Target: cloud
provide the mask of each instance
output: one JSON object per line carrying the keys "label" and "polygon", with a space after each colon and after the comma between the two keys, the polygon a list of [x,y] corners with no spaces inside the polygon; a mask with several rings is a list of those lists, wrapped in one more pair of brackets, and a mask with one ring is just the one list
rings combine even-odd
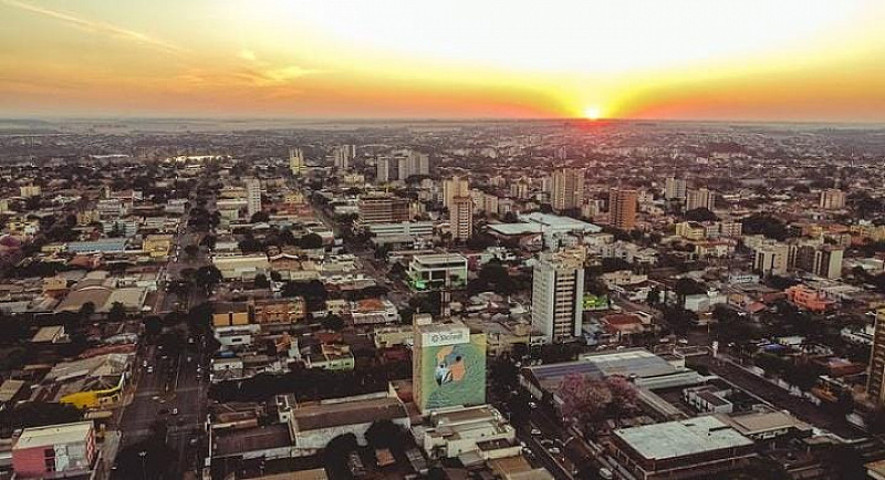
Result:
{"label": "cloud", "polygon": [[258,60],[256,55],[253,50],[246,49],[242,49],[238,54],[238,58],[251,62],[255,62]]}
{"label": "cloud", "polygon": [[94,34],[109,36],[122,39],[165,51],[169,53],[180,54],[186,51],[175,45],[152,37],[146,34],[121,27],[108,23],[82,18],[66,13],[15,0],[0,0],[0,3],[22,10],[37,14],[57,20],[72,26]]}

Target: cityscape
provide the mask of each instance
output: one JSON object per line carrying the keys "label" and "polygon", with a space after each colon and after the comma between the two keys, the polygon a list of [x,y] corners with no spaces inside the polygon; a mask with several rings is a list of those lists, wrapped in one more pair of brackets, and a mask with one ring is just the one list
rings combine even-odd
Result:
{"label": "cityscape", "polygon": [[883,6],[861,0],[734,6],[721,2],[552,2],[557,15],[519,0],[510,8],[487,1],[417,6],[404,2],[226,1],[146,6],[99,0],[50,1],[0,0],[0,150],[0,479],[165,480],[683,480],[820,480],[885,479],[885,82]]}

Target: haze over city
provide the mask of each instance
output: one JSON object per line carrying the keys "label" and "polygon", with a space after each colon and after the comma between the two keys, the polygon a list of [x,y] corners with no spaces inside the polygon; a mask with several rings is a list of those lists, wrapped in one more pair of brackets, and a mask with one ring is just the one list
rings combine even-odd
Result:
{"label": "haze over city", "polygon": [[554,0],[549,2],[456,0],[446,2],[282,0],[215,0],[128,2],[104,0],[1,0],[0,113],[5,116],[191,116],[327,118],[621,118],[877,122],[885,108],[885,32],[885,4],[875,0],[817,1],[800,0],[764,1],[675,0],[663,2]]}

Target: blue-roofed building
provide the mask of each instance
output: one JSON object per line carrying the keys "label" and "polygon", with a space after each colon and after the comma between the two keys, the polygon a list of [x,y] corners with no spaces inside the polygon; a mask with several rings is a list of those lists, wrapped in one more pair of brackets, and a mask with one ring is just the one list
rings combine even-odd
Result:
{"label": "blue-roofed building", "polygon": [[127,242],[127,238],[106,238],[89,241],[69,242],[67,245],[67,252],[72,253],[117,253],[124,252]]}

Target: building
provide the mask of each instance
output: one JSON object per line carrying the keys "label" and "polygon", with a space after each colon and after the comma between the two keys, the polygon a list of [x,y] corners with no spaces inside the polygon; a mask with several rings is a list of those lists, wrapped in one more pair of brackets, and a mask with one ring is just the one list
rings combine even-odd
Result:
{"label": "building", "polygon": [[874,333],[873,334],[873,342],[870,359],[870,365],[867,386],[867,393],[870,399],[878,405],[885,404],[885,309],[881,309],[876,312]]}
{"label": "building", "polygon": [[557,342],[579,336],[582,328],[584,280],[584,263],[586,252],[582,249],[572,249],[559,252],[543,254],[533,270],[532,311],[533,328],[543,333],[546,343]]}
{"label": "building", "polygon": [[837,302],[823,291],[812,289],[804,285],[800,284],[788,288],[785,292],[788,299],[797,306],[803,309],[818,312],[824,312],[833,310],[836,306]]}
{"label": "building", "polygon": [[290,170],[292,174],[297,176],[302,174],[305,168],[305,162],[304,157],[303,150],[299,148],[289,148],[289,164]]}
{"label": "building", "polygon": [[694,209],[704,208],[711,211],[714,209],[715,201],[715,193],[705,188],[701,188],[697,189],[688,189],[686,196],[686,211],[696,210]]}
{"label": "building", "polygon": [[826,189],[821,192],[819,205],[821,209],[832,210],[841,209],[845,208],[846,200],[845,192],[838,189]]}
{"label": "building", "polygon": [[376,159],[376,183],[382,184],[391,181],[391,159],[387,157]]}
{"label": "building", "polygon": [[465,241],[472,237],[473,231],[473,214],[474,204],[470,197],[465,196],[454,197],[449,211],[450,221],[450,229],[453,241]]}
{"label": "building", "polygon": [[400,160],[399,167],[399,173],[398,178],[401,180],[405,180],[412,176],[425,175],[429,175],[430,171],[430,166],[429,155],[427,154],[415,151],[411,151],[408,157]]}
{"label": "building", "polygon": [[668,200],[684,200],[686,197],[686,189],[687,187],[685,179],[679,179],[672,177],[668,177],[665,182],[665,198]]}
{"label": "building", "polygon": [[765,242],[760,244],[755,248],[754,271],[761,273],[765,276],[772,275],[786,275],[790,261],[790,246],[786,244],[777,242]]}
{"label": "building", "polygon": [[578,208],[582,205],[584,197],[584,171],[581,169],[570,169],[566,168],[557,170],[553,173],[552,208],[558,211],[569,210]]}
{"label": "building", "polygon": [[638,197],[638,191],[631,189],[625,189],[613,188],[610,190],[609,201],[610,223],[612,226],[621,230],[634,230],[636,223],[636,216]]}
{"label": "building", "polygon": [[31,185],[24,185],[20,186],[20,196],[24,198],[29,198],[41,196],[42,190],[39,185],[29,184]]}
{"label": "building", "polygon": [[844,249],[840,247],[836,247],[828,245],[802,245],[796,248],[795,259],[795,264],[796,268],[806,271],[818,276],[829,279],[837,279],[841,277],[842,271],[842,264]]}
{"label": "building", "polygon": [[381,223],[387,223],[406,222],[410,220],[409,205],[409,201],[405,199],[388,196],[368,196],[360,199],[358,204],[359,220],[361,224],[366,225]]}
{"label": "building", "polygon": [[454,458],[462,458],[462,464],[468,465],[472,463],[469,459],[471,455],[476,455],[482,460],[520,455],[521,446],[515,442],[516,432],[499,411],[487,404],[468,408],[455,408],[436,411],[429,416],[429,426],[425,429],[422,446],[427,456],[433,459]]}
{"label": "building", "polygon": [[326,447],[331,440],[340,435],[350,433],[355,434],[358,444],[367,445],[365,434],[374,422],[388,420],[408,431],[411,426],[410,418],[404,403],[396,396],[381,395],[352,397],[317,403],[312,405],[300,406],[291,410],[289,422],[294,444],[302,455],[309,455]]}
{"label": "building", "polygon": [[412,383],[414,402],[422,413],[447,407],[480,405],[486,402],[486,336],[481,333],[471,333],[469,328],[462,322],[440,323],[433,323],[420,317],[415,320],[414,327],[413,370]]}
{"label": "building", "polygon": [[247,179],[245,182],[247,193],[247,213],[251,219],[251,217],[262,210],[261,185],[259,179]]}
{"label": "building", "polygon": [[429,237],[433,236],[434,230],[434,223],[431,221],[416,221],[410,222],[409,221],[396,223],[382,223],[372,224],[368,226],[369,232],[377,239],[395,238],[404,237]]}
{"label": "building", "polygon": [[716,474],[742,467],[755,458],[754,442],[715,416],[702,416],[696,418],[614,430],[611,436],[611,456],[638,479],[645,480],[671,478],[715,478]]}
{"label": "building", "polygon": [[454,199],[458,197],[469,197],[470,195],[468,179],[455,176],[449,179],[448,179],[443,182],[443,194],[444,206],[451,212],[453,208]]}
{"label": "building", "polygon": [[65,424],[26,428],[16,440],[12,448],[12,464],[17,478],[52,478],[71,477],[79,475],[88,475],[96,458],[95,432],[92,420]]}
{"label": "building", "polygon": [[355,148],[351,145],[343,145],[335,148],[333,152],[333,166],[339,170],[347,170],[350,166],[350,160],[354,158]]}
{"label": "building", "polygon": [[415,255],[409,265],[408,273],[412,287],[417,290],[436,290],[446,288],[461,288],[466,286],[468,261],[463,255],[455,253]]}

